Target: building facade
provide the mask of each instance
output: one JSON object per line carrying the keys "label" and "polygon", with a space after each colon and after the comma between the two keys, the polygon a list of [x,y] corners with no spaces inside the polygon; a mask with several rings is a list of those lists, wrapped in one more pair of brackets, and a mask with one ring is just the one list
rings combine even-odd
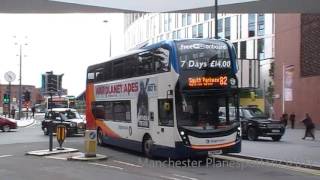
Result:
{"label": "building facade", "polygon": [[282,113],[295,113],[296,117],[297,125],[303,125],[299,122],[305,117],[305,113],[309,113],[313,120],[318,124],[320,124],[320,113],[319,109],[320,105],[320,98],[319,94],[320,90],[320,45],[320,15],[316,14],[277,14],[275,20],[276,27],[275,36],[275,46],[276,50],[275,55],[275,80],[274,105],[276,116],[280,117]]}
{"label": "building facade", "polygon": [[[42,97],[40,94],[40,89],[35,87],[36,86],[28,85],[22,85],[21,90],[22,88],[21,94],[22,98],[22,108],[29,106],[30,108],[35,104],[39,103],[42,101]],[[0,87],[0,114],[2,114],[7,111],[8,111],[8,104],[7,106],[4,102],[4,94],[9,94],[9,85],[7,84],[1,84]],[[11,103],[11,109],[14,108],[17,110],[19,106],[19,85],[11,85],[11,94],[10,99]],[[30,92],[30,103],[28,104],[24,103],[24,98],[23,96],[26,91]]]}
{"label": "building facade", "polygon": [[[238,54],[238,60],[239,70],[238,75],[240,87],[244,90],[244,97],[247,97],[249,91],[253,92],[264,100],[268,93],[269,86],[273,86],[273,82],[270,76],[270,69],[274,60],[274,14],[218,14],[218,34],[220,38],[228,39],[232,42],[236,49]],[[202,38],[213,38],[215,33],[215,28],[214,14],[206,13],[199,14],[183,13],[135,13],[125,15],[125,49],[127,50],[149,44],[169,39]],[[258,102],[254,99],[242,101],[247,105],[260,103],[265,110],[269,109],[271,102],[267,101]]]}

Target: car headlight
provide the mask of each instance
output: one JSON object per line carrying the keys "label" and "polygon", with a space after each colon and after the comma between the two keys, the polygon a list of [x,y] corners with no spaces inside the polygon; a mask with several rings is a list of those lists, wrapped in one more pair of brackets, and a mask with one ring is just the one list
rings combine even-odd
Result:
{"label": "car headlight", "polygon": [[73,122],[70,124],[70,127],[76,127],[77,124]]}

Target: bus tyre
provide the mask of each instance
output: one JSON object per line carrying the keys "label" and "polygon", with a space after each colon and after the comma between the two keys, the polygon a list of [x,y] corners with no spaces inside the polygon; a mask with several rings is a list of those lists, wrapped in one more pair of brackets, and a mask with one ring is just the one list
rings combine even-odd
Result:
{"label": "bus tyre", "polygon": [[99,146],[103,146],[104,145],[103,140],[103,134],[101,129],[99,128],[98,127],[97,134],[97,143]]}
{"label": "bus tyre", "polygon": [[247,135],[248,140],[253,141],[257,140],[258,137],[257,134],[256,130],[252,127],[251,126],[248,130]]}
{"label": "bus tyre", "polygon": [[275,141],[280,141],[281,137],[282,136],[272,136],[272,140]]}
{"label": "bus tyre", "polygon": [[144,153],[146,157],[151,158],[152,158],[151,150],[153,145],[153,142],[151,137],[147,136],[146,136],[143,141],[143,153]]}

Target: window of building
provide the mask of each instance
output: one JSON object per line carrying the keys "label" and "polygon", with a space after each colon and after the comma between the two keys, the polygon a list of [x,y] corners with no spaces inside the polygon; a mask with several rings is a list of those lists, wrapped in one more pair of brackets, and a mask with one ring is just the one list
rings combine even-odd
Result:
{"label": "window of building", "polygon": [[231,19],[232,18],[228,17],[226,18],[225,19],[225,38],[230,40],[230,36],[231,32],[230,34],[231,28],[230,27]]}
{"label": "window of building", "polygon": [[181,34],[181,29],[177,31],[177,39],[181,39],[182,37],[181,36],[182,32]]}
{"label": "window of building", "polygon": [[223,21],[224,20],[220,19],[218,21],[218,36],[220,37],[224,37],[223,30]]}
{"label": "window of building", "polygon": [[209,13],[205,13],[204,16],[204,21],[206,21],[210,19],[211,18],[211,14]]}
{"label": "window of building", "polygon": [[246,41],[241,41],[240,44],[240,58],[242,59],[246,59],[247,53],[247,49],[246,45],[247,47]]}
{"label": "window of building", "polygon": [[258,43],[257,41],[258,47],[258,59],[264,59],[265,57],[265,40],[263,39],[258,39]]}
{"label": "window of building", "polygon": [[193,26],[192,27],[192,38],[196,38],[197,36],[197,26],[195,25]]}
{"label": "window of building", "polygon": [[252,37],[255,36],[255,14],[249,14],[248,17],[248,37]]}
{"label": "window of building", "polygon": [[185,28],[185,37],[183,38],[189,38],[189,32],[190,26],[189,28]]}
{"label": "window of building", "polygon": [[176,13],[174,14],[175,18],[175,28],[178,28],[179,26],[179,14]]}
{"label": "window of building", "polygon": [[233,45],[235,49],[236,53],[236,57],[238,58],[238,42],[234,42]]}
{"label": "window of building", "polygon": [[200,15],[198,14],[196,14],[196,22],[197,24],[200,20]]}
{"label": "window of building", "polygon": [[203,24],[199,24],[198,27],[198,38],[203,38]]}
{"label": "window of building", "polygon": [[191,25],[192,23],[192,14],[188,13],[187,16],[187,25]]}
{"label": "window of building", "polygon": [[168,14],[168,31],[171,31],[172,29],[172,15],[174,14]]}
{"label": "window of building", "polygon": [[259,36],[263,36],[265,33],[265,18],[264,14],[258,14],[258,34]]}
{"label": "window of building", "polygon": [[160,14],[159,17],[159,33],[162,33],[162,29],[163,23],[162,18],[163,14]]}
{"label": "window of building", "polygon": [[239,15],[239,37],[241,40],[242,36],[242,15]]}
{"label": "window of building", "polygon": [[212,38],[212,21],[211,21],[207,23],[208,25],[208,32],[207,30],[208,34],[208,38]]}
{"label": "window of building", "polygon": [[172,34],[172,39],[177,39],[177,31],[173,31]]}
{"label": "window of building", "polygon": [[164,32],[167,32],[169,29],[169,14],[164,14]]}
{"label": "window of building", "polygon": [[183,14],[182,15],[182,27],[183,27],[187,25],[187,14],[185,13]]}

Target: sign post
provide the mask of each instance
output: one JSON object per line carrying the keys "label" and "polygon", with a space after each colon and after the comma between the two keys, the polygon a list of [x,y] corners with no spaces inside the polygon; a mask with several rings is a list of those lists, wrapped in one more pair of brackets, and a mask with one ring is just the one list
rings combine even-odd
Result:
{"label": "sign post", "polygon": [[9,95],[8,108],[8,113],[10,119],[11,116],[11,82],[13,82],[14,81],[16,77],[15,73],[11,72],[13,71],[9,71],[5,73],[4,77],[9,84],[9,90],[8,97]]}

